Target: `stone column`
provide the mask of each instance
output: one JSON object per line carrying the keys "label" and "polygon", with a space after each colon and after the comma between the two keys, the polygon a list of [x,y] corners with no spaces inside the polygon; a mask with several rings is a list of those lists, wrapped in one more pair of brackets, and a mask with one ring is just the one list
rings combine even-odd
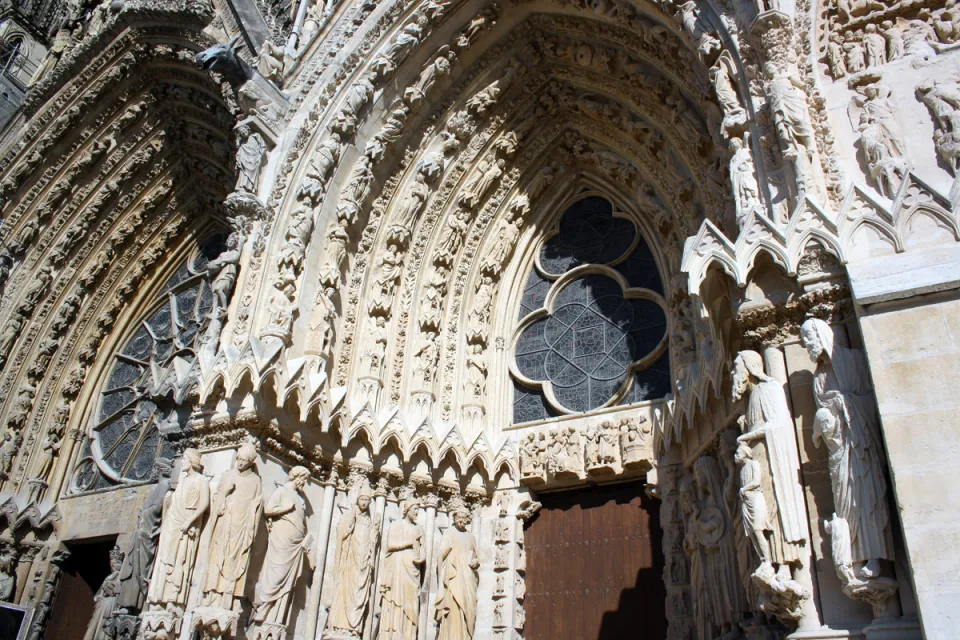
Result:
{"label": "stone column", "polygon": [[321,594],[324,576],[330,531],[336,496],[336,492],[339,476],[338,470],[335,466],[324,484],[323,502],[320,520],[320,528],[316,535],[315,554],[315,568],[310,589],[304,638],[308,640],[312,640],[317,636],[317,631]]}
{"label": "stone column", "polygon": [[420,615],[418,627],[418,640],[426,640],[429,623],[429,616],[432,609],[430,599],[433,576],[435,575],[434,558],[434,535],[436,524],[436,515],[439,499],[436,493],[432,492],[423,498],[426,509],[425,537],[424,544],[426,549],[424,567],[424,578],[420,596]]}
{"label": "stone column", "polygon": [[386,520],[385,513],[386,497],[389,491],[389,481],[385,478],[380,478],[377,483],[374,501],[376,512],[379,516],[379,527],[381,544],[378,553],[374,559],[374,568],[373,572],[369,622],[366,626],[363,636],[365,640],[370,640],[373,636],[374,631],[378,626],[378,618],[380,610],[380,600],[378,588],[379,582],[379,571],[381,564],[381,560],[384,549],[385,524]]}

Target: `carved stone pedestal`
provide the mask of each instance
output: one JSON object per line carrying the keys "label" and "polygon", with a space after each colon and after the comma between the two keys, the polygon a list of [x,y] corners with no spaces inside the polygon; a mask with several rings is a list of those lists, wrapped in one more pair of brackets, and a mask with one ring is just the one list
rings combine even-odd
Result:
{"label": "carved stone pedestal", "polygon": [[174,640],[179,633],[182,620],[181,617],[172,612],[164,610],[150,611],[142,613],[141,636],[146,640]]}
{"label": "carved stone pedestal", "polygon": [[414,415],[417,421],[425,420],[429,415],[432,409],[435,398],[434,394],[428,391],[418,391],[413,394]]}
{"label": "carved stone pedestal", "polygon": [[382,381],[378,378],[372,377],[364,377],[359,380],[358,394],[358,398],[361,402],[365,401],[369,402],[372,407],[376,408],[382,391],[383,385]]}
{"label": "carved stone pedestal", "polygon": [[48,486],[46,482],[39,478],[32,478],[28,480],[28,502],[38,502],[41,496]]}
{"label": "carved stone pedestal", "polygon": [[247,628],[246,636],[248,640],[286,640],[287,628],[283,625],[278,623],[264,622],[254,622]]}
{"label": "carved stone pedestal", "polygon": [[137,635],[137,630],[139,626],[139,616],[122,613],[116,613],[109,622],[108,628],[110,637],[116,640],[133,640]]}
{"label": "carved stone pedestal", "polygon": [[204,606],[193,610],[193,616],[190,629],[200,631],[203,640],[220,640],[235,637],[239,613],[218,607]]}

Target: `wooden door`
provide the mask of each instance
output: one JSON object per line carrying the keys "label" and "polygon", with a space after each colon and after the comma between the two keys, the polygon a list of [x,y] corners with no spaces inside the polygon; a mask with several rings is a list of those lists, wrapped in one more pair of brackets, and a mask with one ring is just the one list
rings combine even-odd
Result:
{"label": "wooden door", "polygon": [[526,531],[527,569],[526,625],[523,636],[528,640],[661,640],[666,637],[665,594],[658,502],[646,496],[641,482],[538,495],[544,507]]}

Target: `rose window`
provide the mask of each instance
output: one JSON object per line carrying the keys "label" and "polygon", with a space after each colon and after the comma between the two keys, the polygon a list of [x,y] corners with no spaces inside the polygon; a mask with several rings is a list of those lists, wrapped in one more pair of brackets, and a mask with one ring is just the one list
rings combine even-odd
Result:
{"label": "rose window", "polygon": [[629,218],[615,211],[610,201],[593,195],[574,203],[561,219],[557,232],[540,247],[521,301],[521,319],[514,342],[514,422],[521,423],[563,414],[584,412],[616,404],[630,404],[664,396],[670,390],[669,367],[666,350],[666,318],[659,275],[650,250]]}
{"label": "rose window", "polygon": [[177,429],[189,418],[191,389],[196,385],[197,352],[214,305],[214,293],[206,266],[222,249],[224,239],[218,235],[186,260],[160,291],[145,318],[132,328],[132,334],[113,356],[113,362],[100,395],[99,405],[94,415],[90,439],[85,446],[85,452],[75,471],[73,490],[84,491],[105,487],[120,482],[148,481],[156,457],[175,458],[175,451],[162,432],[168,429]]}

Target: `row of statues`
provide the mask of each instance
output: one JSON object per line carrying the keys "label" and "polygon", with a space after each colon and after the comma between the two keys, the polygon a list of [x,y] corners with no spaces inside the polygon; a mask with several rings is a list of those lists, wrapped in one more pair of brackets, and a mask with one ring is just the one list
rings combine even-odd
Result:
{"label": "row of statues", "polygon": [[[739,352],[733,367],[733,400],[745,399],[745,413],[739,420],[739,429],[722,433],[717,454],[700,456],[679,484],[679,503],[684,530],[682,546],[686,553],[694,620],[700,638],[711,638],[734,632],[746,611],[753,611],[793,624],[819,625],[812,603],[812,541],[800,472],[800,462],[795,425],[782,382],[770,374],[760,353],[748,350]],[[826,445],[835,512],[825,524],[836,569],[844,594],[871,604],[878,615],[889,608],[898,585],[888,566],[894,559],[878,413],[863,352],[838,345],[829,324],[812,318],[801,327],[801,340],[815,366],[813,390],[817,409],[813,425],[814,445]],[[680,560],[672,579],[684,584],[687,571]]]}
{"label": "row of statues", "polygon": [[[307,504],[302,493],[311,474],[305,467],[292,467],[283,483],[264,501],[256,451],[251,444],[240,446],[233,466],[222,474],[213,497],[199,450],[187,449],[182,456],[183,477],[177,482],[171,480],[172,464],[161,457],[155,465],[156,484],[142,507],[127,555],[115,550],[113,571],[97,593],[95,613],[88,626],[86,640],[135,636],[138,628],[153,638],[175,638],[189,612],[194,626],[206,637],[227,637],[236,630],[247,586],[255,537],[263,516],[269,536],[249,619],[248,637],[285,638],[295,589],[314,542],[307,526]],[[324,638],[360,638],[369,620],[373,595],[381,597],[378,638],[385,640],[415,640],[420,619],[420,602],[426,557],[424,532],[417,522],[420,503],[412,497],[401,504],[401,517],[389,525],[385,536],[382,567],[374,590],[375,572],[380,549],[380,519],[373,507],[373,497],[368,487],[361,484],[354,501],[336,527],[333,593]],[[467,640],[473,638],[476,616],[479,557],[473,534],[468,530],[472,514],[463,506],[452,513],[453,525],[445,533],[439,546],[439,580],[435,615],[442,639]],[[198,601],[189,597],[203,531],[210,531]]]}
{"label": "row of statues", "polygon": [[[337,580],[323,638],[334,640],[358,638],[362,636],[371,608],[373,577],[379,545],[378,519],[371,508],[372,497],[368,489],[361,487],[353,508],[346,513],[337,528],[336,541],[337,554],[335,563]],[[424,531],[417,523],[419,501],[409,498],[401,506],[401,517],[389,525],[384,542],[383,561],[376,591],[380,598],[379,626],[375,636],[379,640],[417,640],[420,617],[420,601],[426,556]],[[474,536],[468,529],[472,517],[467,508],[458,508],[452,513],[453,525],[443,535],[437,560],[439,581],[434,615],[438,628],[438,640],[471,640],[474,636],[476,621],[479,556]]]}

